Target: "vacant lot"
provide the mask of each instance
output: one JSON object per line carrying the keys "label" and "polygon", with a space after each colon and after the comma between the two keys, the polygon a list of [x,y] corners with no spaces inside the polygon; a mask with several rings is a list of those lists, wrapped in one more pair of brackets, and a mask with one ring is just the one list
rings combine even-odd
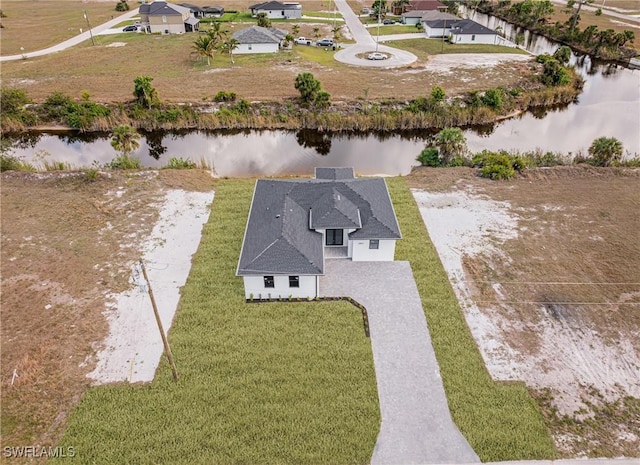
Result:
{"label": "vacant lot", "polygon": [[[520,178],[505,182],[493,182],[477,178],[470,169],[443,170],[417,169],[409,178],[410,186],[434,193],[428,205],[434,222],[450,222],[451,227],[440,232],[447,249],[456,250],[462,259],[463,275],[456,274],[453,283],[465,300],[463,304],[469,323],[491,373],[497,379],[525,381],[543,409],[546,420],[562,456],[639,456],[640,370],[640,221],[640,173],[636,170],[598,169],[578,166],[535,170]],[[447,232],[459,235],[461,240],[446,240]],[[484,224],[488,216],[497,218]]]}

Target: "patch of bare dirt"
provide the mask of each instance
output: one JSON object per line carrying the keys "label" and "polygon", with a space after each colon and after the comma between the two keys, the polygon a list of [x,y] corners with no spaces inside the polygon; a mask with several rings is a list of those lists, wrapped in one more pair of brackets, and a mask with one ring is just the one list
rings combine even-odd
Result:
{"label": "patch of bare dirt", "polygon": [[[455,252],[462,263],[462,272],[449,275],[464,308],[469,324],[489,370],[496,379],[523,379],[537,398],[562,456],[640,456],[640,247],[640,170],[576,166],[532,170],[511,181],[495,182],[477,178],[471,169],[417,169],[408,177],[410,186],[432,193],[420,204],[429,211],[427,226],[434,243],[445,241],[449,246],[438,250],[447,268],[446,250]],[[467,241],[446,242],[447,234],[467,235]],[[445,222],[451,222],[451,228],[437,229]]]}
{"label": "patch of bare dirt", "polygon": [[54,445],[65,427],[67,415],[88,387],[89,381],[86,376],[94,367],[93,356],[107,332],[107,323],[103,314],[108,294],[122,291],[128,286],[130,263],[140,257],[144,239],[152,229],[158,216],[158,204],[167,189],[176,188],[201,191],[212,190],[213,180],[209,173],[197,170],[168,171],[104,172],[96,181],[89,181],[84,173],[31,173],[10,172],[2,174],[0,194],[2,211],[1,240],[1,333],[2,432],[3,446]]}

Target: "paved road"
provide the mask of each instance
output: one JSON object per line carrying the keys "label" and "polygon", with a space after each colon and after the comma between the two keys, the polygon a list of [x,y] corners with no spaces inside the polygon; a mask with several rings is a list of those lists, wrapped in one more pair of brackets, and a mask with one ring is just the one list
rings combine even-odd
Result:
{"label": "paved road", "polygon": [[[601,2],[598,2],[598,4],[588,5],[583,5],[581,10],[591,11],[593,12],[600,8],[602,9],[604,15],[610,16],[628,21],[640,23],[640,17],[636,17],[622,13],[617,12],[607,8],[606,2],[604,7],[601,6]],[[566,0],[552,0],[552,2],[566,7]],[[574,8],[578,8],[575,5]]]}
{"label": "paved road", "polygon": [[[417,57],[412,53],[382,45],[377,45],[375,41],[369,32],[364,26],[348,4],[346,0],[335,0],[335,5],[341,13],[353,37],[356,41],[356,44],[346,46],[345,49],[338,51],[334,56],[336,60],[351,65],[384,68],[396,67],[409,65],[417,60]],[[377,51],[390,55],[387,60],[374,61],[363,58],[359,58],[357,55],[370,53],[370,52]]]}
{"label": "paved road", "polygon": [[480,462],[478,458],[452,421],[419,295],[409,263],[400,261],[388,262],[354,262],[344,259],[328,259],[326,263],[325,276],[320,278],[320,292],[322,296],[350,296],[365,306],[369,316],[371,339],[382,421],[380,430],[371,461],[372,465],[468,463]]}
{"label": "paved road", "polygon": [[92,33],[95,36],[119,23],[139,14],[137,8],[127,12],[124,14],[91,29],[91,34],[88,30],[59,44],[45,49],[33,52],[27,52],[23,54],[4,56],[0,57],[0,62],[18,60],[46,55],[61,51],[81,43],[90,39]]}

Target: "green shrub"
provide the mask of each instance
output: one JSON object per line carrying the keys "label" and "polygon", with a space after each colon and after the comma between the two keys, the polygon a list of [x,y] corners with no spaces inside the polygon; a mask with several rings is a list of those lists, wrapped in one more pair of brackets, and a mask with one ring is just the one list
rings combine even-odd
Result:
{"label": "green shrub", "polygon": [[434,147],[426,147],[420,154],[417,159],[421,164],[423,166],[436,167],[443,166],[439,155],[438,149]]}
{"label": "green shrub", "polygon": [[483,104],[489,107],[497,110],[501,108],[503,104],[504,98],[504,93],[502,89],[498,88],[488,89],[482,97],[481,100]]}
{"label": "green shrub", "polygon": [[167,165],[162,168],[165,169],[193,169],[197,167],[196,163],[190,160],[176,157],[171,157]]}
{"label": "green shrub", "polygon": [[92,182],[96,181],[99,177],[99,171],[95,168],[90,168],[85,171],[85,180]]}
{"label": "green shrub", "polygon": [[2,88],[0,91],[0,107],[2,110],[2,114],[6,116],[19,116],[24,109],[24,106],[32,102],[24,90],[13,88]]}
{"label": "green shrub", "polygon": [[108,168],[114,170],[118,170],[141,169],[141,164],[140,159],[136,157],[132,157],[127,154],[122,154],[117,156],[110,162],[105,165]]}
{"label": "green shrub", "polygon": [[314,100],[314,106],[319,109],[323,109],[328,107],[330,104],[330,94],[324,90],[320,90],[317,94]]}
{"label": "green shrub", "polygon": [[234,92],[230,91],[219,91],[214,97],[214,101],[219,102],[232,102],[236,100],[237,96],[238,95]]}
{"label": "green shrub", "polygon": [[115,9],[116,11],[121,12],[127,11],[130,9],[128,3],[127,4],[126,0],[122,0],[117,3]]}
{"label": "green shrub", "polygon": [[35,167],[32,165],[23,161],[24,160],[20,157],[8,154],[0,154],[0,172],[9,171],[35,171]]}
{"label": "green shrub", "polygon": [[241,114],[247,114],[250,112],[250,108],[251,108],[250,104],[246,99],[242,99],[236,105],[235,104],[234,111]]}
{"label": "green shrub", "polygon": [[472,160],[472,165],[480,168],[479,176],[497,180],[511,179],[515,174],[516,170],[514,164],[524,164],[520,157],[514,156],[505,151],[495,152],[486,150],[474,156]]}

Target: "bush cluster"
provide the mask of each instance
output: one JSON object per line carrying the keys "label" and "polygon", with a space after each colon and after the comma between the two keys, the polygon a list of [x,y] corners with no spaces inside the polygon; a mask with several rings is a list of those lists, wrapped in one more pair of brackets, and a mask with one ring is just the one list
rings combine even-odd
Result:
{"label": "bush cluster", "polygon": [[79,102],[74,101],[70,96],[60,92],[55,92],[48,97],[40,108],[41,115],[52,121],[61,121],[65,123],[70,127],[76,129],[88,129],[97,118],[109,116],[111,111],[108,107],[94,102],[86,98]]}

